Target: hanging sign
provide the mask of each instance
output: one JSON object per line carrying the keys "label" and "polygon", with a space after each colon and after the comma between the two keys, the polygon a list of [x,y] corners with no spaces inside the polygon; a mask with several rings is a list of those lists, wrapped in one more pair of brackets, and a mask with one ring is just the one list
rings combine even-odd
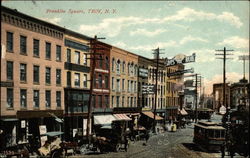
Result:
{"label": "hanging sign", "polygon": [[164,65],[167,66],[172,66],[180,64],[188,63],[193,62],[195,62],[195,56],[196,56],[194,52],[191,56],[187,56],[182,54],[180,54],[171,59],[165,58],[165,60]]}
{"label": "hanging sign", "polygon": [[153,85],[143,85],[142,88],[142,94],[154,94],[155,92],[155,86]]}
{"label": "hanging sign", "polygon": [[146,78],[148,77],[148,69],[143,68],[139,68],[139,77]]}
{"label": "hanging sign", "polygon": [[193,73],[194,71],[194,69],[192,68],[190,69],[182,70],[176,71],[172,73],[168,73],[167,75],[168,77],[173,76],[183,75],[185,73]]}

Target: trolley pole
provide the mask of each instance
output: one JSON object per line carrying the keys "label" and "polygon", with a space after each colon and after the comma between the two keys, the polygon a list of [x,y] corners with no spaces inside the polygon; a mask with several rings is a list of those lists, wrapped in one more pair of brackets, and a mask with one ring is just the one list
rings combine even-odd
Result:
{"label": "trolley pole", "polygon": [[195,74],[195,123],[197,123],[198,115],[197,106],[198,108],[198,74]]}

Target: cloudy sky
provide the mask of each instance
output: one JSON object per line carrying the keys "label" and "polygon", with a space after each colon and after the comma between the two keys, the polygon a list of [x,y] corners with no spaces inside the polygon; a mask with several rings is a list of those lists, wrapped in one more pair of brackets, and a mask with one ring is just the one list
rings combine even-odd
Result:
{"label": "cloudy sky", "polygon": [[[233,82],[238,81],[243,75],[243,62],[238,60],[238,56],[248,54],[249,50],[249,1],[207,1],[161,1],[157,2],[149,1],[121,1],[115,2],[107,1],[95,2],[81,1],[23,1],[15,1],[3,0],[2,5],[12,8],[29,15],[54,23],[80,33],[90,36],[106,37],[105,42],[143,56],[152,58],[152,49],[159,48],[164,49],[161,57],[166,57],[171,58],[178,54],[190,55],[196,52],[197,59],[195,63],[185,64],[186,68],[194,68],[195,72],[201,74],[204,78],[207,93],[211,93],[211,84],[217,82],[222,82],[222,60],[216,59],[215,50],[226,48],[234,50],[232,57],[233,59],[227,61],[227,82]],[[246,72],[249,73],[249,66],[247,61]]]}

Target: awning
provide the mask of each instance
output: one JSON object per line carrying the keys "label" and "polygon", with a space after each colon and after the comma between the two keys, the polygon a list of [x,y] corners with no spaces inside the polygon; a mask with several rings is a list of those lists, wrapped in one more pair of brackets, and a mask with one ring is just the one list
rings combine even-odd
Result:
{"label": "awning", "polygon": [[188,114],[184,108],[181,110],[179,109],[180,114],[183,115],[188,115]]}
{"label": "awning", "polygon": [[18,121],[18,119],[16,118],[3,118],[1,119],[2,121],[11,122]]}
{"label": "awning", "polygon": [[[143,114],[153,119],[154,119],[154,114],[150,111],[145,111],[147,112],[142,112]],[[155,120],[163,120],[163,118],[157,115],[155,115]]]}
{"label": "awning", "polygon": [[109,125],[113,122],[111,121],[117,120],[113,115],[109,114],[107,115],[100,115],[94,116],[94,124],[97,125]]}
{"label": "awning", "polygon": [[126,114],[114,114],[114,116],[115,116],[117,120],[124,120],[129,121],[133,119],[129,118]]}
{"label": "awning", "polygon": [[48,136],[52,137],[57,136],[64,134],[64,132],[58,131],[54,131],[52,132],[48,132],[44,134],[41,134],[41,136]]}

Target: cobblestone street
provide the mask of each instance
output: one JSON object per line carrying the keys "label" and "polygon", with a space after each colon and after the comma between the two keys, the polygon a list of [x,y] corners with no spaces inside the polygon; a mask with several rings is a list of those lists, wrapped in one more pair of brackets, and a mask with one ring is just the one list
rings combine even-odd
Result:
{"label": "cobblestone street", "polygon": [[145,141],[130,142],[130,144],[129,148],[127,152],[123,151],[117,152],[112,152],[103,154],[99,154],[95,153],[87,155],[72,156],[71,158],[78,157],[84,157],[95,158],[93,157],[108,158],[114,157],[118,158],[122,157],[137,158],[199,158],[217,158],[221,157],[221,153],[211,153],[205,152],[201,150],[192,142],[193,138],[193,124],[189,126],[188,126],[184,129],[180,129],[175,132],[166,132],[158,135],[154,135],[150,137],[146,146],[144,145]]}

